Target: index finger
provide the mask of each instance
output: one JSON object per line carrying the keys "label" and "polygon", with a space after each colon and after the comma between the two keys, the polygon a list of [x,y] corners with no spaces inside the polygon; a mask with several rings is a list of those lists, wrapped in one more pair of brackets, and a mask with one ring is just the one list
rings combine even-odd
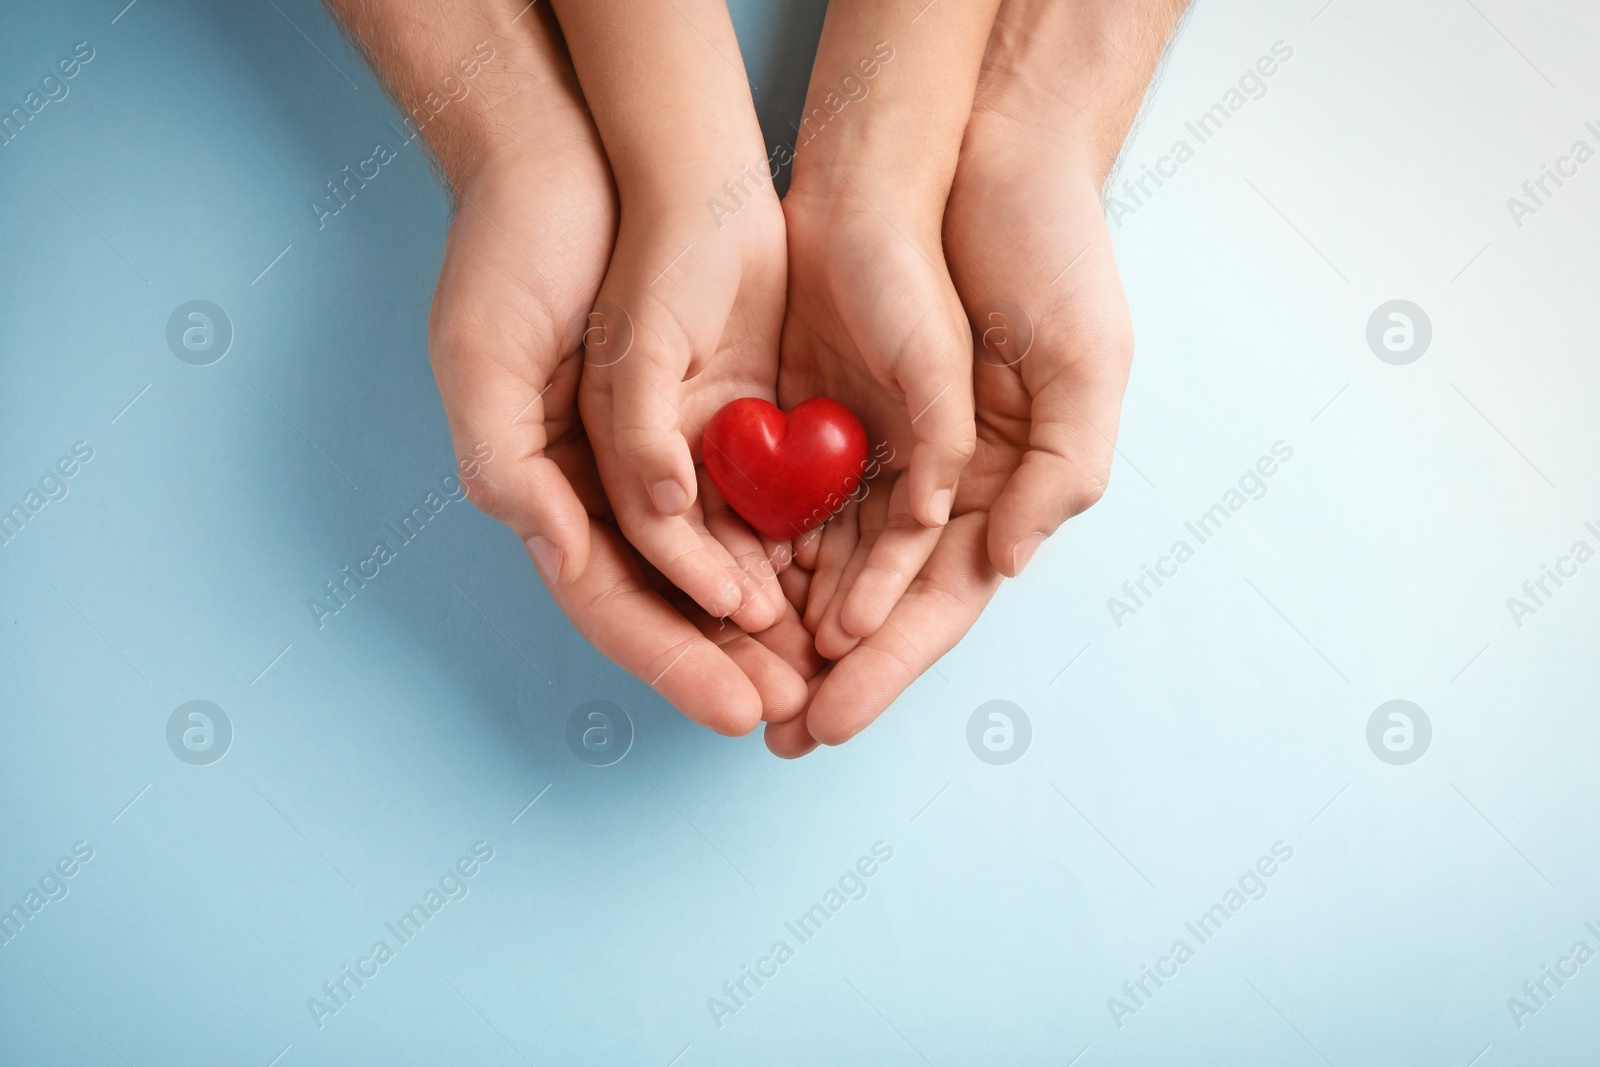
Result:
{"label": "index finger", "polygon": [[811,736],[823,744],[837,745],[853,737],[883,713],[904,690],[964,637],[999,587],[1002,578],[989,562],[986,549],[987,515],[975,511],[951,520],[926,566],[880,628],[833,665],[808,708],[806,722]]}
{"label": "index finger", "polygon": [[[729,656],[647,584],[644,574],[615,530],[595,521],[590,528],[590,561],[581,578],[569,585],[548,584],[558,606],[597,650],[646,683],[691,720],[724,735],[745,735],[763,719],[764,700],[756,685]],[[777,656],[763,663],[764,681],[776,680],[784,663]]]}

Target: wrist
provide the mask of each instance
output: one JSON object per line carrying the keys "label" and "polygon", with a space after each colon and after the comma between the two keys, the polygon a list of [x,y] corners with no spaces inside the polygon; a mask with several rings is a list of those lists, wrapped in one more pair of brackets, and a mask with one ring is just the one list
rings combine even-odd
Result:
{"label": "wrist", "polygon": [[631,212],[646,218],[702,216],[712,221],[741,212],[749,205],[765,203],[776,209],[778,202],[765,152],[758,138],[752,135],[692,146],[676,141],[669,146],[653,145],[640,151],[618,151],[607,145],[619,197]]}
{"label": "wrist", "polygon": [[1066,183],[1084,181],[1098,188],[1104,182],[1117,156],[1116,146],[1107,143],[1098,124],[1082,116],[1067,113],[1048,100],[1029,105],[1012,100],[1003,106],[978,108],[971,117],[961,148],[956,180],[958,184],[970,173],[981,172],[990,175],[1037,174],[1044,163]]}
{"label": "wrist", "polygon": [[864,200],[888,218],[905,223],[935,219],[942,211],[960,154],[960,136],[918,125],[921,117],[913,110],[885,106],[853,127],[838,126],[808,139],[804,127],[797,141],[788,195],[816,199]]}
{"label": "wrist", "polygon": [[1082,0],[1078,5],[1062,5],[1051,0],[1008,0],[996,21],[979,84],[969,138],[976,128],[1003,141],[1025,136],[1040,137],[1100,184],[1111,171],[1145,96],[1168,39],[1190,0]]}
{"label": "wrist", "polygon": [[853,42],[873,39],[860,26],[825,33],[826,50],[818,55],[800,123],[795,127],[790,193],[820,200],[835,198],[864,198],[886,216],[901,221],[938,217],[948,193],[972,101],[970,80],[933,74],[925,57],[901,52],[883,38],[865,46]]}
{"label": "wrist", "polygon": [[516,58],[502,46],[472,81],[453,77],[456,88],[415,94],[393,94],[403,111],[406,130],[426,144],[449,186],[458,191],[469,186],[484,168],[516,165],[532,157],[564,154],[581,144],[597,144],[595,129],[572,75],[559,69],[543,69],[529,57]]}

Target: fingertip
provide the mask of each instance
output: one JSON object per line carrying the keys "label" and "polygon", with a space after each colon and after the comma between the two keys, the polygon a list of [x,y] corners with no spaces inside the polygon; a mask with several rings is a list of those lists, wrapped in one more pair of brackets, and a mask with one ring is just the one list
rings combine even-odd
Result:
{"label": "fingertip", "polygon": [[864,727],[831,716],[823,717],[814,723],[809,715],[807,719],[808,732],[817,744],[836,747],[845,743],[854,738]]}
{"label": "fingertip", "polygon": [[738,582],[731,578],[724,580],[719,588],[719,599],[712,605],[704,605],[710,613],[719,618],[732,618],[745,610],[747,603]]}
{"label": "fingertip", "polygon": [[1016,577],[1027,567],[1039,548],[1061,525],[1094,505],[1105,494],[1109,465],[1071,463],[1062,456],[1034,448],[1025,454],[1021,465],[1013,472],[989,512],[988,557],[995,569],[1007,577]]}
{"label": "fingertip", "polygon": [[548,584],[571,584],[562,580],[565,555],[552,541],[540,535],[532,535],[523,542],[541,577]]}
{"label": "fingertip", "polygon": [[702,634],[695,633],[679,639],[687,643],[679,652],[673,652],[676,643],[656,647],[645,671],[629,668],[659,694],[692,721],[720,735],[734,737],[746,735],[756,728],[762,717],[762,698],[756,682],[720,648]]}
{"label": "fingertip", "polygon": [[840,619],[841,612],[829,612],[823,619],[817,630],[814,644],[818,653],[826,660],[839,660],[853,650],[860,642],[860,638],[852,636],[843,629]]}
{"label": "fingertip", "polygon": [[794,541],[793,554],[795,563],[808,570],[815,570],[825,527],[820,526],[806,533]]}
{"label": "fingertip", "polygon": [[745,596],[741,595],[739,607],[729,615],[737,625],[747,633],[756,633],[764,631],[774,625],[783,616],[783,606],[773,602],[772,598],[758,590],[758,595]]}
{"label": "fingertip", "polygon": [[761,719],[768,723],[786,721],[803,713],[809,696],[806,680],[780,652],[763,644],[749,635],[736,635],[719,646],[732,662],[744,673],[759,695],[761,703]]}
{"label": "fingertip", "polygon": [[1024,537],[1016,542],[1005,554],[1003,559],[991,559],[997,570],[1009,578],[1014,578],[1020,575],[1046,540],[1046,534],[1039,532]]}
{"label": "fingertip", "polygon": [[[955,488],[964,470],[976,451],[977,443],[975,418],[969,391],[966,395],[966,403],[961,410],[942,413],[914,427],[917,435],[910,462],[911,492],[910,497],[913,514],[925,527],[942,527],[948,523],[954,502]],[[954,398],[947,398],[940,403],[955,403]]]}
{"label": "fingertip", "polygon": [[[1023,513],[1007,505],[992,512],[986,538],[986,555],[991,566],[1006,578],[1017,578],[1029,564],[1039,549],[1059,525],[1046,516]],[[1002,501],[1006,499],[1007,494],[1002,494]]]}
{"label": "fingertip", "polygon": [[842,675],[836,669],[813,696],[806,718],[808,731],[819,744],[835,747],[852,740],[876,720],[898,693],[891,694],[887,701],[880,702],[876,687],[864,676],[847,668]]}
{"label": "fingertip", "polygon": [[934,482],[934,478],[924,474],[921,478],[913,474],[912,479],[917,485],[909,495],[909,508],[916,521],[926,529],[940,529],[947,525],[951,516],[955,492],[953,485],[945,486],[919,484]]}
{"label": "fingertip", "polygon": [[794,542],[787,540],[775,540],[757,532],[757,538],[762,547],[763,553],[777,576],[783,574],[795,560],[795,549]]}
{"label": "fingertip", "polygon": [[809,733],[805,717],[801,716],[781,723],[769,723],[764,734],[764,742],[771,753],[780,758],[788,760],[797,759],[816,749],[818,743]]}
{"label": "fingertip", "polygon": [[965,457],[956,462],[949,453],[933,445],[918,445],[913,452],[909,473],[909,494],[908,501],[912,514],[921,525],[927,528],[941,528],[949,523],[953,508],[956,487],[966,463]]}
{"label": "fingertip", "polygon": [[754,685],[747,680],[739,690],[723,692],[699,720],[705,727],[723,736],[741,737],[750,733],[761,723],[763,715],[762,700]]}
{"label": "fingertip", "polygon": [[693,503],[694,497],[692,489],[687,489],[677,478],[665,478],[657,481],[650,485],[648,490],[652,503],[658,511],[667,516],[675,517],[684,514]]}
{"label": "fingertip", "polygon": [[846,635],[859,641],[876,632],[882,625],[886,618],[886,613],[878,609],[872,602],[858,587],[848,594],[843,607],[839,614],[839,627]]}
{"label": "fingertip", "polygon": [[791,670],[786,674],[774,671],[768,681],[768,691],[763,694],[763,708],[762,719],[769,724],[791,721],[804,712],[808,699],[808,694],[805,680]]}
{"label": "fingertip", "polygon": [[525,539],[524,544],[542,579],[549,585],[571,586],[581,578],[587,568],[589,557],[589,545],[587,530],[575,531],[561,543],[542,534],[533,534]]}
{"label": "fingertip", "polygon": [[564,561],[564,569],[560,580],[562,585],[572,585],[579,581],[587,570],[590,560],[591,546],[587,522],[575,532],[571,547]]}

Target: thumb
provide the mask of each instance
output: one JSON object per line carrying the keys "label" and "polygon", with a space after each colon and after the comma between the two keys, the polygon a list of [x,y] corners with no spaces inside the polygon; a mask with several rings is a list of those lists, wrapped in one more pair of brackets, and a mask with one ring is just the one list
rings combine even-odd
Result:
{"label": "thumb", "polygon": [[689,510],[695,499],[697,485],[691,453],[680,426],[680,414],[668,391],[677,391],[682,384],[675,376],[655,369],[643,374],[637,370],[618,382],[614,395],[614,439],[618,459],[631,470],[648,494],[651,503],[664,516],[680,516]]}
{"label": "thumb", "polygon": [[926,527],[941,527],[949,520],[956,484],[976,448],[971,342],[964,336],[945,339],[928,358],[920,359],[910,373],[901,372],[901,391],[905,394],[913,444],[909,468],[909,504],[915,519]]}
{"label": "thumb", "polygon": [[685,514],[696,499],[697,479],[689,446],[682,430],[683,418],[675,398],[682,392],[682,376],[674,368],[687,364],[687,357],[676,358],[659,343],[639,337],[628,355],[604,367],[586,366],[585,373],[607,375],[611,389],[612,440],[617,459],[643,487],[655,509],[664,515],[675,516]]}
{"label": "thumb", "polygon": [[[469,499],[481,510],[509,526],[525,544],[549,584],[569,584],[578,580],[589,563],[590,537],[587,512],[569,480],[545,449],[576,428],[576,394],[580,362],[553,328],[529,330],[524,322],[514,331],[464,310],[455,302],[441,302],[430,330],[430,354],[451,430],[457,472]],[[497,359],[506,351],[522,353],[525,359]]]}
{"label": "thumb", "polygon": [[587,567],[590,551],[588,514],[572,485],[557,463],[542,452],[546,428],[538,399],[520,423],[509,422],[507,394],[492,391],[487,395],[469,393],[452,396],[451,423],[459,476],[468,498],[481,510],[509,526],[524,543],[547,583],[565,585],[577,581]]}
{"label": "thumb", "polygon": [[1095,504],[1103,495],[1110,476],[1122,396],[1126,384],[1128,360],[1121,358],[1091,359],[1077,363],[1040,383],[1032,399],[1028,446],[1017,469],[1011,475],[992,508],[987,538],[988,555],[993,566],[1007,577],[1017,577],[1043,542],[1064,522]]}

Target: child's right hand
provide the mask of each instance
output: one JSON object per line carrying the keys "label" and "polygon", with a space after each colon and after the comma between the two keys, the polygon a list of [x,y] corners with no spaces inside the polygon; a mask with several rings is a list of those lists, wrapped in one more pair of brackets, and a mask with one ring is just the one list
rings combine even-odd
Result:
{"label": "child's right hand", "polygon": [[[695,722],[722,733],[745,734],[760,721],[782,721],[803,711],[808,681],[821,668],[798,617],[788,603],[755,637],[705,614],[644,565],[617,531],[577,409],[585,321],[595,342],[592,308],[615,240],[618,208],[606,157],[546,10],[514,22],[515,11],[474,27],[468,0],[431,13],[434,22],[407,28],[384,67],[404,96],[434,68],[431,53],[471,47],[447,35],[489,35],[502,58],[480,78],[502,77],[501,66],[525,81],[471,97],[468,104],[496,107],[479,122],[468,105],[456,105],[427,129],[458,201],[430,322],[431,355],[470,500],[515,529],[561,608],[598,650],[648,684]],[[374,26],[357,24],[367,39],[391,40]],[[346,17],[380,16],[355,8]]]}
{"label": "child's right hand", "polygon": [[767,171],[765,149],[725,0],[556,0],[576,69],[615,175],[621,210],[617,240],[593,316],[580,389],[582,417],[619,526],[634,547],[703,609],[754,633],[773,625],[789,607],[767,561],[777,545],[764,543],[725,504],[699,470],[702,429],[723,404],[747,395],[775,400],[779,335],[784,313],[786,262],[783,215]]}
{"label": "child's right hand", "polygon": [[708,613],[731,618],[748,632],[766,629],[784,612],[785,600],[766,562],[773,549],[729,509],[701,470],[702,429],[724,404],[744,396],[775,400],[778,334],[783,314],[786,269],[781,210],[764,173],[741,210],[718,227],[701,198],[642,206],[624,193],[622,226],[596,308],[580,388],[580,409],[619,528],[635,548]]}

